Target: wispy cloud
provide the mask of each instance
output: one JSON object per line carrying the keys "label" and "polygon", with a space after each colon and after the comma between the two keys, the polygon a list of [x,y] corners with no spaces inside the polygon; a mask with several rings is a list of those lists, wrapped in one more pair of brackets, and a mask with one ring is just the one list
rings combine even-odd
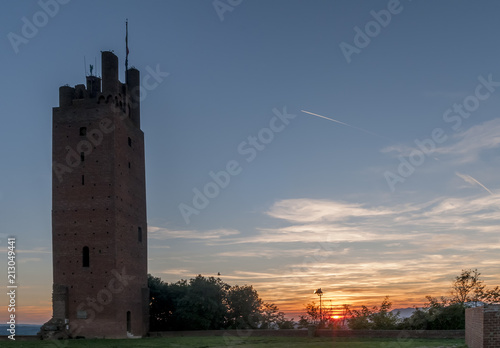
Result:
{"label": "wispy cloud", "polygon": [[249,246],[244,249],[246,250],[235,250],[220,252],[214,255],[216,256],[225,257],[250,258],[260,258],[273,259],[278,258],[282,259],[291,255],[300,255],[300,257],[312,257],[321,254],[332,253],[334,252],[338,255],[348,255],[350,248],[335,248],[335,250],[330,246],[327,251],[325,248],[316,247],[304,248],[293,248],[279,249],[274,247],[264,248],[260,245]]}
{"label": "wispy cloud", "polygon": [[150,226],[148,229],[149,238],[154,239],[162,240],[171,239],[182,239],[203,240],[207,240],[220,239],[225,237],[238,235],[240,232],[236,230],[224,229],[202,231],[186,230],[170,230],[166,228]]}
{"label": "wispy cloud", "polygon": [[147,247],[150,249],[168,249],[172,248],[168,245],[151,245]]}
{"label": "wispy cloud", "polygon": [[[331,243],[350,242],[391,241],[410,239],[409,235],[397,233],[377,233],[373,231],[364,231],[364,228],[354,226],[348,227],[335,224],[306,224],[304,225],[293,225],[288,227],[273,229],[259,229],[261,233],[254,237],[250,237],[247,242],[256,243],[317,243],[326,242]],[[360,226],[365,225],[363,222]]]}
{"label": "wispy cloud", "polygon": [[359,217],[376,216],[394,214],[394,210],[389,210],[385,208],[374,208],[368,209],[359,203],[349,203],[337,201],[325,200],[301,199],[290,199],[276,202],[267,213],[269,216],[293,222],[304,222],[337,221],[347,220],[350,217]]}
{"label": "wispy cloud", "polygon": [[260,233],[248,241],[263,243],[304,242],[318,242],[322,241],[336,243],[340,242],[399,241],[407,241],[425,239],[430,234],[442,234],[448,236],[452,234],[457,238],[465,232],[479,234],[496,230],[500,219],[499,211],[500,201],[500,195],[492,194],[488,196],[460,198],[445,197],[418,204],[377,206],[373,207],[367,205],[324,200],[301,199],[283,200],[275,203],[266,214],[286,221],[290,224],[284,227],[274,228],[259,228]]}
{"label": "wispy cloud", "polygon": [[500,147],[500,118],[497,118],[472,127],[464,131],[458,133],[453,136],[453,138],[456,142],[447,146],[441,147],[436,149],[436,154],[449,156],[457,163],[462,164],[474,162],[478,159],[481,152],[485,150],[492,149]]}
{"label": "wispy cloud", "polygon": [[165,269],[160,271],[159,273],[162,274],[169,275],[173,275],[179,277],[183,277],[187,278],[188,277],[193,276],[193,272],[187,269],[175,268],[173,269]]}
{"label": "wispy cloud", "polygon": [[19,263],[22,264],[33,262],[39,262],[43,260],[40,258],[20,258]]}
{"label": "wispy cloud", "polygon": [[[446,160],[448,164],[462,165],[472,163],[478,160],[480,155],[483,151],[500,147],[500,118],[498,118],[473,126],[466,130],[460,131],[456,133],[450,129],[448,130],[449,138],[442,146],[437,145],[431,156],[438,160]],[[407,143],[401,143],[395,144],[385,147],[380,150],[383,153],[392,153],[396,156],[401,156],[408,157],[412,151],[419,149],[410,141]]]}
{"label": "wispy cloud", "polygon": [[[53,252],[49,249],[44,247],[36,247],[32,249],[16,249],[16,254],[20,255],[29,254],[50,254]],[[4,247],[0,247],[0,252],[8,251],[7,250],[7,246],[2,246]]]}

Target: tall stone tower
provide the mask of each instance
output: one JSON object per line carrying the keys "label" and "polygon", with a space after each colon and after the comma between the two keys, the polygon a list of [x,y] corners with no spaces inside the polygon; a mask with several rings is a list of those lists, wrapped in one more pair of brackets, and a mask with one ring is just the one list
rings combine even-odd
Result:
{"label": "tall stone tower", "polygon": [[144,336],[148,332],[149,314],[149,291],[147,281],[147,234],[145,180],[144,135],[140,128],[140,72],[133,68],[126,70],[126,83],[121,83],[118,78],[118,57],[111,52],[102,52],[102,79],[92,75],[86,77],[86,85],[62,86],[59,90],[59,107],[53,108],[53,169],[52,234],[53,256],[53,318],[42,327],[41,335],[46,337],[56,335],[92,338],[96,337],[115,338]]}

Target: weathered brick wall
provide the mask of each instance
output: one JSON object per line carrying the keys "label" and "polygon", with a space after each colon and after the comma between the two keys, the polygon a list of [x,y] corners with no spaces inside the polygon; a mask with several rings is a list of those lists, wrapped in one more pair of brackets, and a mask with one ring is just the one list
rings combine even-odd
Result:
{"label": "weathered brick wall", "polygon": [[500,305],[488,305],[483,307],[471,308],[466,309],[466,342],[469,348],[500,348]]}
{"label": "weathered brick wall", "polygon": [[484,308],[484,318],[483,323],[484,327],[483,340],[483,348],[500,348],[500,305],[491,305]]}
{"label": "weathered brick wall", "polygon": [[478,307],[474,308],[466,308],[466,342],[469,348],[483,348],[483,320],[484,316],[483,313],[484,307]]}

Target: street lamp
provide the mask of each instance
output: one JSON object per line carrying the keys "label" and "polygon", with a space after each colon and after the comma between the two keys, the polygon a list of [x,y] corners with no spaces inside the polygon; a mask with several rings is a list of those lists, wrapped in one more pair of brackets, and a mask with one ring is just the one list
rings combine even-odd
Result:
{"label": "street lamp", "polygon": [[320,326],[322,323],[322,305],[321,298],[323,294],[322,290],[321,289],[321,288],[318,289],[313,292],[318,295],[320,299]]}

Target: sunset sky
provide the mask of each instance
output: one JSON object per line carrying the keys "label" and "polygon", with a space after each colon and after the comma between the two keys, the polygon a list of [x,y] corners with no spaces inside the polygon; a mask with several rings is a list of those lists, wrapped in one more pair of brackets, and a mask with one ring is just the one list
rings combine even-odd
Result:
{"label": "sunset sky", "polygon": [[[275,303],[292,318],[304,313],[306,303],[318,300],[312,291],[321,287],[327,304],[379,305],[387,294],[396,308],[424,304],[426,295],[447,295],[452,279],[464,268],[478,268],[488,286],[500,285],[500,26],[498,1],[426,1],[220,0],[117,1],[38,0],[0,2],[0,62],[2,66],[0,148],[1,157],[0,216],[0,285],[7,283],[6,236],[17,237],[19,287],[18,312],[21,323],[42,323],[51,318],[52,257],[51,252],[51,152],[52,108],[58,106],[58,87],[85,83],[85,69],[96,61],[100,73],[100,51],[112,50],[119,56],[122,82],[125,56],[125,18],[129,20],[129,65],[137,67],[145,78],[141,126],[145,134],[150,273],[169,283],[198,275],[215,276],[232,285],[252,284],[264,301]],[[6,295],[1,300],[0,320],[7,318]]]}

